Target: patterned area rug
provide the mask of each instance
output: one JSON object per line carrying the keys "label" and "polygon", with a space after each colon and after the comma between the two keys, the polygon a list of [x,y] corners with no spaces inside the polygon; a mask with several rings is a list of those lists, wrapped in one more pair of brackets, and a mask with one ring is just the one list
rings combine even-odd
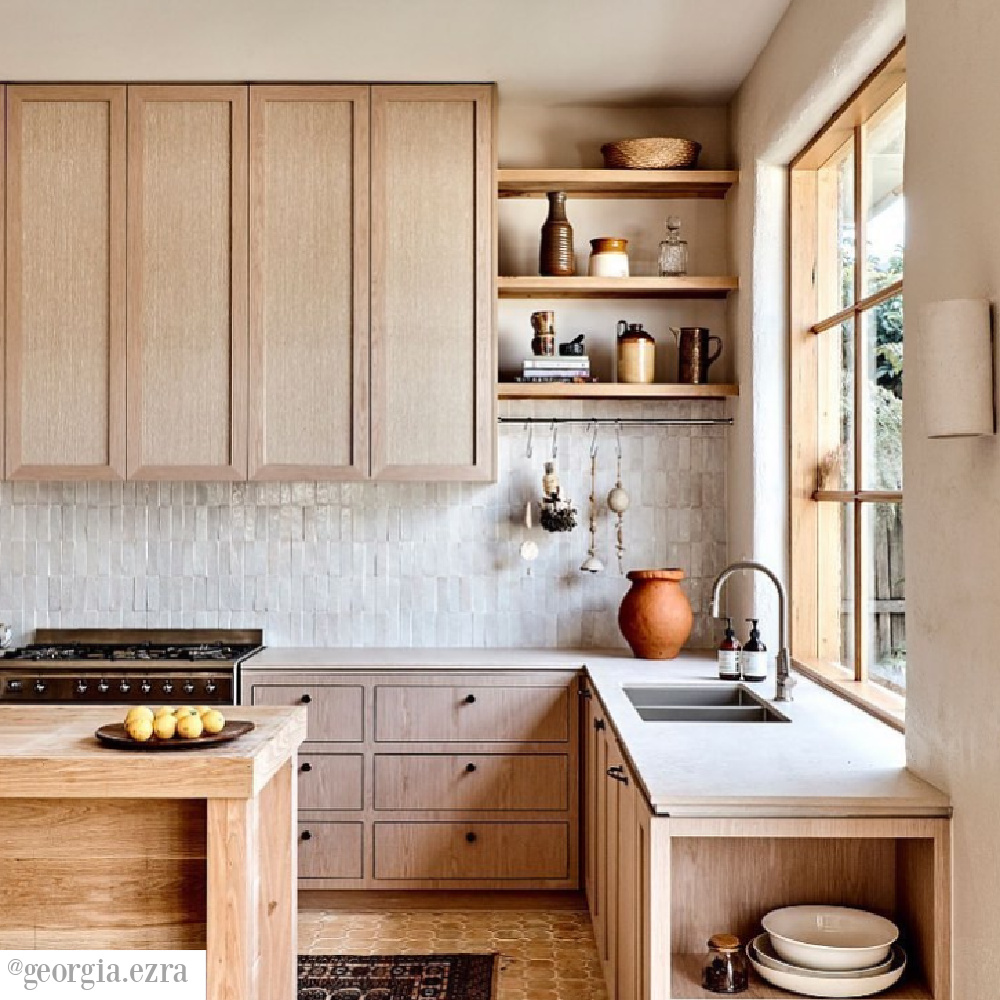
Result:
{"label": "patterned area rug", "polygon": [[300,955],[298,961],[298,1000],[492,1000],[496,955],[451,955],[356,956]]}

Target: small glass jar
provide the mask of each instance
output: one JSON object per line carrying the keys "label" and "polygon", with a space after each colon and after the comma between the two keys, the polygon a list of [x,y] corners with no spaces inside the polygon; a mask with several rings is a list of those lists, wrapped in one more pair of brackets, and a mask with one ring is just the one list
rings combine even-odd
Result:
{"label": "small glass jar", "polygon": [[734,994],[747,990],[749,985],[747,961],[742,952],[739,938],[730,934],[716,934],[711,937],[708,943],[708,953],[703,969],[703,986],[708,991],[723,994]]}
{"label": "small glass jar", "polygon": [[667,218],[667,238],[660,243],[659,254],[659,276],[682,276],[687,274],[688,266],[688,243],[680,238],[681,219],[675,215]]}

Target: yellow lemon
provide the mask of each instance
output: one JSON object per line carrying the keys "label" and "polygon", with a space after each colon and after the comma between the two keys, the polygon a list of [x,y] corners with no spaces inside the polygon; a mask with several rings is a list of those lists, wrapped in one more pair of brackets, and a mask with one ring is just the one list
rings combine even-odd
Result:
{"label": "yellow lemon", "polygon": [[176,709],[174,713],[179,720],[183,716],[193,715],[197,716],[198,714],[194,708],[189,706],[184,706]]}
{"label": "yellow lemon", "polygon": [[203,727],[201,719],[195,714],[187,714],[180,718],[177,723],[177,733],[180,737],[188,739],[196,738],[201,736],[203,731]]}
{"label": "yellow lemon", "polygon": [[206,733],[213,734],[221,732],[225,725],[226,721],[221,711],[216,710],[209,710],[200,718]]}
{"label": "yellow lemon", "polygon": [[203,716],[213,710],[208,706],[198,706],[196,711],[199,716]]}
{"label": "yellow lemon", "polygon": [[171,739],[175,734],[177,726],[177,719],[170,713],[166,713],[162,715],[157,716],[153,722],[153,732],[158,739]]}
{"label": "yellow lemon", "polygon": [[152,722],[154,718],[154,714],[149,708],[141,706],[136,706],[129,709],[125,719],[126,726],[133,721],[139,719],[145,719]]}
{"label": "yellow lemon", "polygon": [[126,732],[132,739],[141,742],[149,740],[153,732],[153,723],[149,719],[141,718],[136,718],[126,725]]}
{"label": "yellow lemon", "polygon": [[174,715],[174,710],[167,706],[161,706],[156,712],[154,718],[158,718],[167,715]]}

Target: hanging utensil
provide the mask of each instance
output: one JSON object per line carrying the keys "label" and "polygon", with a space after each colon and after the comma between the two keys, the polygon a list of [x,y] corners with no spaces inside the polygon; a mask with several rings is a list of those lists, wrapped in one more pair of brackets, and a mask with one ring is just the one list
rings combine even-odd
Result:
{"label": "hanging utensil", "polygon": [[[520,556],[527,564],[526,572],[530,577],[531,573],[531,564],[538,558],[539,552],[539,548],[536,542],[530,539],[525,539],[521,544],[519,550]],[[525,526],[529,531],[533,528],[532,517],[532,504],[529,500],[526,505],[525,518]]]}
{"label": "hanging utensil", "polygon": [[616,423],[616,484],[607,496],[607,504],[610,510],[616,514],[616,551],[618,563],[619,573],[624,575],[624,566],[623,515],[630,505],[630,496],[623,487],[621,478],[622,458],[622,453],[620,433],[620,425]]}
{"label": "hanging utensil", "polygon": [[593,433],[590,450],[591,466],[591,485],[589,499],[589,529],[590,541],[587,558],[580,567],[581,571],[593,574],[602,573],[605,567],[602,561],[596,557],[597,504],[596,499],[597,428],[596,423],[593,428]]}

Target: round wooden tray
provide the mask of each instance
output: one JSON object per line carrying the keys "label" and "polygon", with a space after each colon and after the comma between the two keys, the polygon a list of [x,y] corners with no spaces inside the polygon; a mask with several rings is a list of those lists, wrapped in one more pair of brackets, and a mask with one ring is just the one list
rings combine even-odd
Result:
{"label": "round wooden tray", "polygon": [[126,734],[124,722],[101,726],[95,733],[96,738],[105,745],[116,749],[147,752],[191,750],[232,741],[256,728],[251,721],[227,721],[223,729],[218,733],[190,739],[175,737],[168,739],[159,739],[155,736],[144,742],[134,740]]}

